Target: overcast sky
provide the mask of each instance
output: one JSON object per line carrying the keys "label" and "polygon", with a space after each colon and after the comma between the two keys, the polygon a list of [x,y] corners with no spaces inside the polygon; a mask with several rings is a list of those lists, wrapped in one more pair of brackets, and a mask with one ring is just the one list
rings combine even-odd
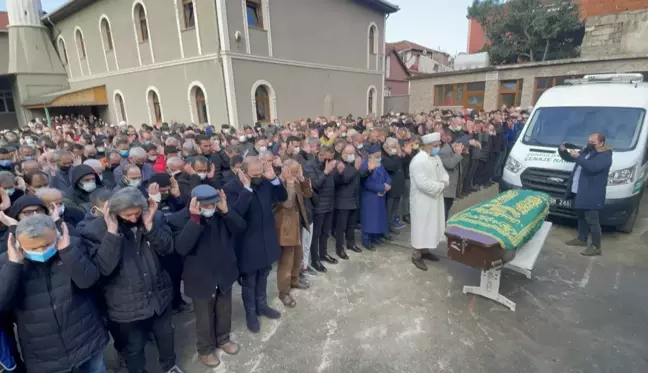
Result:
{"label": "overcast sky", "polygon": [[[467,47],[467,35],[468,25],[466,17],[466,8],[473,0],[387,0],[399,6],[402,10],[389,17],[387,24],[387,42],[407,40],[420,44],[429,48],[440,49],[453,55],[458,52],[465,52]],[[42,0],[42,4],[45,11],[51,11],[65,2],[65,0]],[[6,10],[6,0],[0,0],[0,10]]]}

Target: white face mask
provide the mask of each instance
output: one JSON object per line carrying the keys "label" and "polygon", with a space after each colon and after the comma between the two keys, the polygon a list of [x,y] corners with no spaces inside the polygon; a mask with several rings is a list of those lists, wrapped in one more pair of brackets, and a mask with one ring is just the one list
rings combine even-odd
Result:
{"label": "white face mask", "polygon": [[265,152],[267,149],[267,147],[263,146],[261,147],[259,147],[258,150],[260,152]]}
{"label": "white face mask", "polygon": [[295,155],[298,155],[300,152],[300,148],[296,147],[298,148],[294,148],[293,150],[293,154]]}
{"label": "white face mask", "polygon": [[239,141],[242,142],[246,142],[247,140],[247,136],[243,135],[239,136]]}
{"label": "white face mask", "polygon": [[347,161],[348,162],[350,163],[355,161],[355,154],[351,154],[346,157]]}
{"label": "white face mask", "polygon": [[362,149],[364,144],[362,143],[358,144],[357,147],[356,145],[357,149]]}
{"label": "white face mask", "polygon": [[134,180],[129,180],[127,181],[128,185],[132,187],[136,187],[136,188],[140,186],[141,182],[141,180],[140,179],[136,179]]}
{"label": "white face mask", "polygon": [[159,194],[152,194],[148,196],[153,200],[158,203],[161,202],[161,194],[157,193]]}
{"label": "white face mask", "polygon": [[150,156],[148,157],[149,161],[154,162],[156,161],[158,157],[156,156]]}
{"label": "white face mask", "polygon": [[207,173],[197,173],[197,175],[201,178],[199,179],[203,180],[207,177]]}
{"label": "white face mask", "polygon": [[389,153],[390,155],[394,155],[397,154],[397,149],[390,148]]}
{"label": "white face mask", "polygon": [[212,217],[215,213],[215,209],[205,209],[201,208],[200,211],[202,216],[207,218]]}

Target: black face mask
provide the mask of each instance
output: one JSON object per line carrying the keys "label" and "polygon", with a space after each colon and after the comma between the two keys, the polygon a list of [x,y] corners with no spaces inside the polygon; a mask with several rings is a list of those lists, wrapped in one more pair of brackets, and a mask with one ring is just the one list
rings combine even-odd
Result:
{"label": "black face mask", "polygon": [[71,169],[71,166],[60,166],[58,167],[61,172],[66,173]]}
{"label": "black face mask", "polygon": [[167,192],[165,193],[160,193],[161,195],[161,199],[162,201],[166,201],[169,197],[169,193]]}
{"label": "black face mask", "polygon": [[263,180],[262,177],[250,177],[251,185],[256,186],[260,185],[261,184]]}
{"label": "black face mask", "polygon": [[585,148],[585,151],[591,151],[595,149],[595,145],[590,143],[589,142]]}
{"label": "black face mask", "polygon": [[130,221],[122,219],[123,218],[118,217],[119,220],[121,224],[122,225],[128,229],[131,229],[136,227],[140,224],[140,220],[139,219],[134,223]]}

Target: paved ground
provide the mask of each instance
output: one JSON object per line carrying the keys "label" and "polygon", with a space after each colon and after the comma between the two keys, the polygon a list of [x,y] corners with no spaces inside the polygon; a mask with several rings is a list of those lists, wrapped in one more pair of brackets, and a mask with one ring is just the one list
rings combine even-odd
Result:
{"label": "paved ground", "polygon": [[[462,294],[463,285],[479,285],[479,271],[445,259],[439,263],[431,264],[428,272],[419,271],[410,262],[406,230],[400,235],[398,244],[380,248],[377,252],[350,253],[351,261],[329,267],[329,273],[312,279],[312,290],[296,293],[297,309],[286,311],[276,298],[275,282],[269,287],[274,305],[284,313],[280,321],[262,320],[262,332],[254,336],[246,330],[239,289],[235,291],[233,329],[235,338],[243,348],[238,356],[224,356],[222,366],[212,371],[196,361],[193,314],[180,315],[175,319],[177,351],[185,372],[280,373],[338,373],[427,372],[484,373],[648,372],[648,249],[648,198],[634,234],[607,233],[604,238],[604,257],[590,259],[580,256],[577,249],[566,247],[563,242],[573,237],[575,230],[568,225],[554,226],[537,263],[531,280],[505,269],[500,292],[518,304],[516,313],[484,298]],[[481,192],[457,203],[456,209],[461,210],[495,193],[491,190]],[[154,345],[149,345],[150,373],[158,373]],[[108,351],[110,357],[114,366],[114,351]]]}

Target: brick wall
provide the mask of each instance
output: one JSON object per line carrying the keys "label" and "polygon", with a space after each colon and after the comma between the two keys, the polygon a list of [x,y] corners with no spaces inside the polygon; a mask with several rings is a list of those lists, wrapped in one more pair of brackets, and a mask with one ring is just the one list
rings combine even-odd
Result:
{"label": "brick wall", "polygon": [[[611,59],[595,60],[579,59],[552,61],[530,64],[497,67],[494,71],[478,72],[458,72],[450,74],[439,74],[422,79],[413,79],[410,83],[410,112],[426,112],[434,108],[434,87],[437,85],[486,81],[484,104],[484,110],[492,110],[497,108],[499,100],[499,82],[505,80],[512,80],[523,79],[523,86],[521,100],[521,107],[527,107],[533,105],[535,86],[535,78],[540,77],[553,77],[615,72],[619,73],[638,72],[648,72],[648,57],[635,57],[623,59]],[[450,109],[457,109],[457,107],[446,107]]]}
{"label": "brick wall", "polygon": [[581,13],[584,18],[592,16],[596,16],[612,14],[621,12],[639,10],[648,8],[648,0],[577,0],[581,8]]}

